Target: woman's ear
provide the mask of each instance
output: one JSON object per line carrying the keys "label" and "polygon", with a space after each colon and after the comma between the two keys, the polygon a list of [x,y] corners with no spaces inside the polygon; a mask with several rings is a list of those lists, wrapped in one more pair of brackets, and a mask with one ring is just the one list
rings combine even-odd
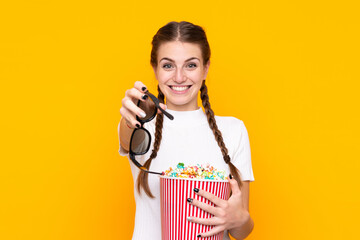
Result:
{"label": "woman's ear", "polygon": [[210,60],[208,60],[207,64],[205,66],[204,70],[204,74],[203,79],[206,79],[207,77],[208,72],[209,70],[210,64]]}

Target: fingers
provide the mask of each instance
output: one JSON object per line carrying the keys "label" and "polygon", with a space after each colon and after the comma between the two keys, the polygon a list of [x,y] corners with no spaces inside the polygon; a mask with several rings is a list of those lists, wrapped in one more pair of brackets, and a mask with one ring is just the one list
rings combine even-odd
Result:
{"label": "fingers", "polygon": [[133,115],[133,114],[129,112],[126,108],[122,107],[120,110],[120,114],[121,114],[123,119],[125,120],[127,125],[129,125],[127,126],[131,128],[135,128],[137,127],[136,125],[140,126],[140,124]]}
{"label": "fingers", "polygon": [[125,95],[125,96],[133,100],[134,103],[137,103],[138,100],[145,101],[148,97],[143,91],[139,91],[139,90],[135,88],[133,88],[126,90]]}
{"label": "fingers", "polygon": [[234,178],[230,179],[229,178],[230,188],[231,186],[232,195],[237,195],[241,194],[241,192],[237,182]]}
{"label": "fingers", "polygon": [[219,233],[225,231],[225,229],[224,225],[219,225],[217,226],[216,226],[209,231],[205,233],[198,233],[198,236],[199,234],[201,238],[209,237]]}
{"label": "fingers", "polygon": [[[140,117],[145,117],[146,115],[146,113],[140,108],[136,105],[134,103],[130,98],[126,97],[122,99],[122,108],[124,108],[128,111],[124,113],[130,113],[130,114],[139,116]],[[126,119],[131,118],[125,116]],[[132,116],[134,117],[136,116]]]}
{"label": "fingers", "polygon": [[224,224],[224,221],[217,217],[207,218],[190,217],[187,217],[187,220],[191,222],[200,224],[205,225],[220,225]]}
{"label": "fingers", "polygon": [[120,109],[120,113],[130,127],[136,128],[136,124],[140,124],[136,119],[136,115],[142,118],[146,116],[146,113],[136,105],[139,100],[142,101],[147,101],[148,97],[145,93],[144,95],[144,90],[146,90],[146,87],[142,82],[138,81],[134,83],[134,88],[129,89],[125,91],[125,96],[122,100],[122,106]]}
{"label": "fingers", "polygon": [[[165,104],[161,103],[159,103],[160,107],[164,110],[168,109],[167,108],[167,106]],[[157,113],[160,114],[162,113],[161,110],[157,109]]]}
{"label": "fingers", "polygon": [[[149,97],[145,92],[147,88],[142,82],[136,81],[133,88],[126,90],[125,96],[122,100],[122,106],[120,112],[122,116],[129,125],[135,128],[137,124],[141,125],[136,119],[136,115],[141,118],[144,118],[146,115],[145,111],[149,113],[148,110],[154,107],[154,104]],[[160,106],[163,110],[167,110],[167,106],[160,102]],[[137,105],[139,100],[146,103],[140,105],[143,107],[139,108]],[[162,114],[161,110],[157,109],[157,114]]]}
{"label": "fingers", "polygon": [[136,88],[138,90],[143,92],[147,90],[146,86],[140,81],[136,81],[134,84],[134,88]]}
{"label": "fingers", "polygon": [[198,188],[194,189],[194,190],[196,194],[201,196],[207,199],[216,205],[216,206],[223,207],[225,203],[225,201],[217,197],[209,192],[205,191],[201,189],[197,189]]}
{"label": "fingers", "polygon": [[211,214],[215,216],[217,216],[218,212],[217,208],[205,203],[198,200],[189,198],[188,201],[191,204]]}

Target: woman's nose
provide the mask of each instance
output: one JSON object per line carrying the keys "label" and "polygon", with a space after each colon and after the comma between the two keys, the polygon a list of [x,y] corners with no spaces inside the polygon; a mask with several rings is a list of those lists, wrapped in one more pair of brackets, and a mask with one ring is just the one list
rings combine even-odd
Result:
{"label": "woman's nose", "polygon": [[184,69],[177,69],[175,75],[175,82],[180,83],[185,82],[186,80],[186,76],[183,70]]}

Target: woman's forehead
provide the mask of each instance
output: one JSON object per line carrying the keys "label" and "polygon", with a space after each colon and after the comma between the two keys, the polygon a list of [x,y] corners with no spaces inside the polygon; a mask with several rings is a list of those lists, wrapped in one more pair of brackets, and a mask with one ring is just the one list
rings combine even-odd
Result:
{"label": "woman's forehead", "polygon": [[159,61],[164,58],[172,59],[176,62],[183,62],[191,58],[196,58],[200,60],[201,61],[202,54],[201,53],[201,49],[199,45],[194,43],[186,43],[178,41],[173,41],[171,42],[167,42],[160,45],[158,52],[158,59]]}

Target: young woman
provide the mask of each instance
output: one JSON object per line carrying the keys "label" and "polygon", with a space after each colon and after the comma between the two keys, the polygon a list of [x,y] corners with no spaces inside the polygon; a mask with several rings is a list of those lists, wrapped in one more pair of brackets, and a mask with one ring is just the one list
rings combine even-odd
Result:
{"label": "young woman", "polygon": [[[224,231],[224,239],[229,239],[228,232],[236,239],[243,239],[249,235],[253,228],[254,224],[249,212],[249,182],[254,180],[252,168],[248,134],[244,122],[234,117],[225,117],[215,116],[210,106],[205,80],[210,66],[210,48],[204,30],[199,26],[184,22],[170,22],[158,30],[152,41],[151,62],[158,84],[158,98],[161,102],[159,106],[175,117],[172,121],[159,111],[155,118],[142,126],[150,132],[152,141],[150,149],[146,154],[136,156],[136,160],[150,171],[161,172],[182,162],[186,165],[195,163],[202,164],[208,163],[218,169],[225,170],[233,177],[229,180],[232,191],[231,197],[227,201],[220,199],[201,189],[196,193],[214,202],[216,208],[193,199],[188,202],[214,215],[211,219],[202,219],[189,216],[188,220],[196,223],[216,226],[210,231],[197,234],[200,239]],[[149,174],[141,170],[130,162],[134,183],[134,190],[136,205],[135,226],[132,240],[142,240],[146,239],[157,240],[161,239],[160,192],[159,175]],[[122,117],[118,126],[120,146],[119,153],[123,156],[128,155],[130,138],[135,128],[139,128],[141,124],[135,117],[143,118],[145,113],[137,104],[140,99],[142,105],[150,104],[150,100],[146,94],[147,88],[142,82],[136,81],[133,88],[126,91],[120,111]],[[205,112],[198,106],[198,96],[199,92]]]}

